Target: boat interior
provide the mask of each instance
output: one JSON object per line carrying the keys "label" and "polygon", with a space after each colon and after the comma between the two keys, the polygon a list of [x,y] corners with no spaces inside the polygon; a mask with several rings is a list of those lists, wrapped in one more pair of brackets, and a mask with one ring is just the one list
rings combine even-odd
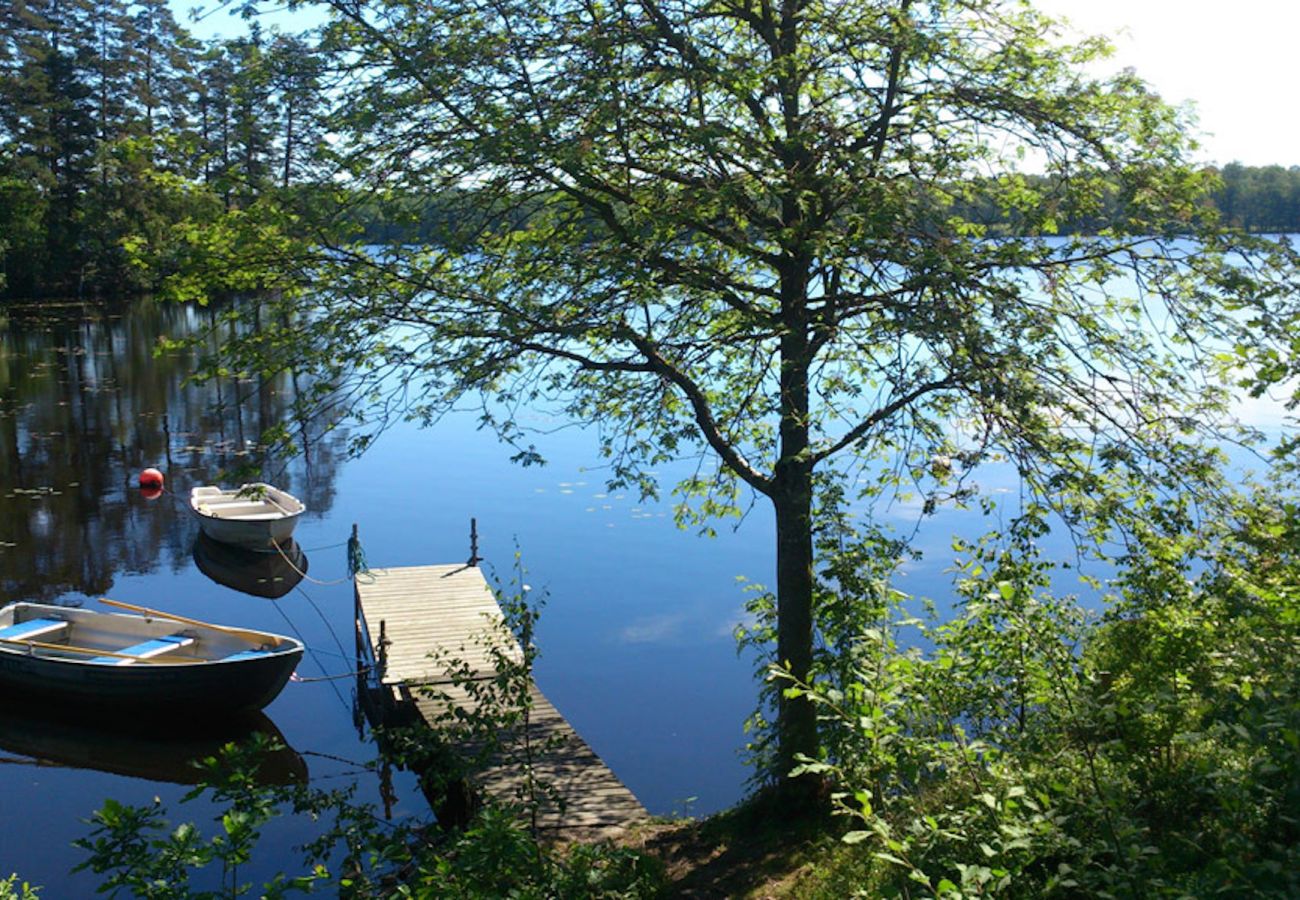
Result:
{"label": "boat interior", "polygon": [[204,515],[227,520],[271,520],[300,514],[305,508],[302,503],[288,494],[266,485],[250,485],[239,489],[225,490],[215,487],[205,487],[195,488],[192,493],[192,503],[196,511]]}
{"label": "boat interior", "polygon": [[267,520],[284,518],[286,514],[283,510],[277,508],[268,501],[256,502],[245,501],[209,503],[205,501],[198,505],[197,509],[200,513],[221,519],[256,520]]}
{"label": "boat interior", "polygon": [[255,646],[248,640],[221,630],[142,616],[97,613],[83,610],[34,604],[17,603],[0,610],[0,652],[22,652],[47,657],[105,665],[131,665],[139,663],[191,663],[242,659],[268,652],[270,648]]}

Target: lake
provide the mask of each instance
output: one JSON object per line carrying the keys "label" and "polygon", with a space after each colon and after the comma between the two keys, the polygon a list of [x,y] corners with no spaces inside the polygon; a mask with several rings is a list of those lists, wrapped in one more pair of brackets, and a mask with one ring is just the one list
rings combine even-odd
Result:
{"label": "lake", "polygon": [[[768,509],[761,503],[736,527],[722,522],[714,539],[676,528],[669,505],[606,489],[594,435],[577,429],[557,430],[538,443],[550,464],[524,468],[469,414],[449,417],[430,430],[396,425],[359,459],[348,457],[344,430],[309,440],[305,455],[273,465],[264,475],[302,498],[310,508],[295,535],[307,558],[307,578],[292,587],[265,581],[232,589],[218,553],[196,543],[197,525],[180,501],[191,487],[258,461],[257,435],[288,416],[295,386],[290,379],[186,383],[196,364],[188,350],[155,355],[160,337],[190,335],[210,323],[216,312],[141,302],[108,310],[70,306],[0,312],[0,574],[5,598],[97,607],[104,596],[183,615],[299,636],[309,649],[297,674],[257,726],[280,734],[290,751],[279,763],[324,788],[357,783],[359,797],[394,819],[428,812],[411,776],[395,772],[390,786],[362,767],[377,756],[367,728],[358,716],[353,686],[352,589],[347,579],[345,542],[355,522],[368,564],[375,567],[460,562],[469,556],[470,520],[476,518],[484,569],[509,582],[517,549],[534,597],[544,597],[537,679],[544,692],[628,787],[655,815],[706,814],[733,804],[745,793],[744,721],[756,701],[752,661],[738,656],[733,635],[746,599],[740,579],[771,584],[773,529]],[[107,799],[167,805],[171,819],[210,826],[214,810],[200,802],[181,805],[191,756],[229,735],[192,736],[180,721],[129,722],[110,730],[9,708],[0,697],[0,876],[16,871],[51,897],[91,896],[96,878],[69,870],[84,858],[71,842],[89,833],[85,820]],[[904,588],[938,598],[946,596],[951,536],[971,529],[970,514],[941,509],[917,535],[924,557],[905,566]],[[313,832],[307,823],[280,819],[266,834],[264,855],[240,875],[248,881],[299,868],[295,847]],[[146,465],[163,469],[172,493],[150,502],[136,488],[136,475]],[[990,469],[982,487],[993,494],[1012,490],[1012,473]],[[920,512],[899,503],[886,512],[906,529]]]}
{"label": "lake", "polygon": [[[492,436],[476,430],[471,416],[449,418],[433,429],[395,426],[362,458],[349,459],[341,431],[311,442],[306,454],[265,473],[310,507],[295,535],[308,560],[307,578],[275,600],[220,584],[221,562],[196,544],[197,525],[180,501],[190,489],[258,458],[255,441],[263,429],[287,415],[294,385],[281,381],[184,383],[195,364],[187,350],[154,356],[159,337],[193,334],[215,313],[141,302],[109,311],[70,306],[0,312],[0,577],[6,601],[32,600],[97,608],[101,596],[193,617],[300,636],[309,648],[298,676],[266,711],[266,718],[321,788],[359,781],[359,798],[399,816],[428,814],[412,779],[398,772],[391,795],[362,766],[377,754],[354,708],[352,602],[344,544],[355,522],[368,563],[375,567],[457,562],[468,558],[470,519],[477,519],[484,570],[508,582],[518,548],[534,597],[546,597],[539,629],[538,683],[578,731],[654,814],[704,814],[732,804],[744,793],[743,721],[755,702],[750,662],[738,657],[732,635],[745,601],[736,577],[770,582],[771,519],[759,508],[739,528],[709,540],[675,528],[670,507],[606,491],[593,436],[577,430],[556,433],[542,445],[550,464],[520,469]],[[179,722],[124,723],[123,733],[9,709],[0,703],[0,875],[15,871],[52,897],[92,895],[95,877],[68,872],[84,856],[70,844],[90,831],[84,822],[105,799],[167,805],[172,820],[210,825],[213,810],[200,803],[179,804],[195,742]],[[263,870],[245,869],[250,880],[292,865],[308,827],[282,819],[267,833]],[[164,470],[171,493],[150,502],[136,489],[136,476],[147,465]]]}

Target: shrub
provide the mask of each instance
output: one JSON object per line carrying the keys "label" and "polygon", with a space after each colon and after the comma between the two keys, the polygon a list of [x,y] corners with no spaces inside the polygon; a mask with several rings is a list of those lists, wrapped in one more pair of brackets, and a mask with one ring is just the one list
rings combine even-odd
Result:
{"label": "shrub", "polygon": [[783,683],[786,690],[812,697],[822,712],[824,748],[802,769],[831,779],[838,810],[854,823],[844,840],[855,847],[839,864],[874,896],[1296,896],[1300,891],[1300,513],[1291,502],[1261,491],[1226,500],[1193,528],[1184,515],[1150,513],[1118,565],[1104,613],[1092,613],[1052,588],[1054,569],[1037,554],[1043,520],[1030,515],[972,545],[962,545],[954,614],[913,616],[915,601],[889,588],[879,556],[858,566],[877,582],[861,603],[859,625],[836,638],[851,666],[823,667],[812,684]]}

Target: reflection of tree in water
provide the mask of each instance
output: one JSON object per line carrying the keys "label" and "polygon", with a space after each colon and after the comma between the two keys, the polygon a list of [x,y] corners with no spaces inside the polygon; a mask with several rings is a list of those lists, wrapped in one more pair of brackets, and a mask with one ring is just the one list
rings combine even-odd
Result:
{"label": "reflection of tree in water", "polygon": [[[6,600],[51,600],[71,591],[92,595],[109,590],[116,572],[150,572],[165,558],[173,570],[188,565],[195,528],[182,502],[192,484],[266,479],[302,497],[313,515],[325,513],[332,503],[334,473],[344,452],[345,436],[339,429],[320,440],[302,441],[309,431],[292,417],[297,388],[291,376],[246,379],[216,378],[202,384],[185,383],[196,366],[194,350],[182,349],[155,356],[160,339],[197,335],[220,321],[220,311],[142,301],[107,312],[78,306],[0,310],[0,590]],[[269,458],[258,440],[269,428],[288,423],[304,452],[287,462]],[[134,486],[139,469],[152,465],[163,468],[176,498],[145,502]]]}

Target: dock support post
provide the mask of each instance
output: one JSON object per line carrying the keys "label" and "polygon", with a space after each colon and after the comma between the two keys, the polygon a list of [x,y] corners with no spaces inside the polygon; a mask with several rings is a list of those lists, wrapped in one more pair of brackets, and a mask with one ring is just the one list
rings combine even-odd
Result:
{"label": "dock support post", "polygon": [[[361,648],[362,640],[362,627],[363,617],[360,598],[360,593],[356,585],[355,577],[356,573],[351,570],[351,559],[349,559],[349,575],[353,578],[354,598],[354,618],[356,627],[357,647],[359,653]],[[358,525],[353,522],[351,536],[352,544],[354,547],[358,539]]]}
{"label": "dock support post", "polygon": [[476,518],[472,517],[470,531],[470,556],[467,565],[475,568],[482,559],[478,554],[478,537],[476,523]]}
{"label": "dock support post", "polygon": [[[360,595],[355,578],[356,572],[349,572],[352,577],[354,600],[354,649],[356,678],[353,697],[353,723],[359,739],[364,738],[365,714],[365,705],[369,688],[366,662],[369,656],[369,649],[366,645],[364,619]],[[352,536],[354,543],[357,537],[357,523],[352,524]],[[349,560],[349,570],[351,570],[351,560]]]}

